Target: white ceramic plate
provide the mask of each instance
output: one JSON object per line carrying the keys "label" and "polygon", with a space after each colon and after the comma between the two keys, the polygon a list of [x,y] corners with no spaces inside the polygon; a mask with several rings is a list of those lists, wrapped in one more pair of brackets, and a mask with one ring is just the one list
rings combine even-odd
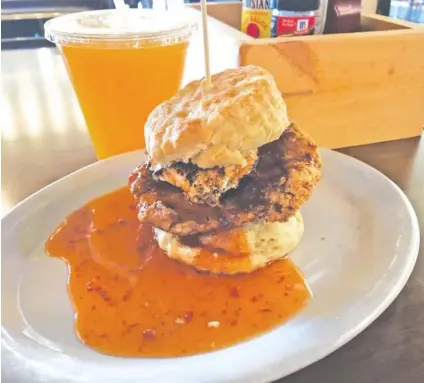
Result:
{"label": "white ceramic plate", "polygon": [[314,296],[307,307],[289,322],[264,335],[221,351],[189,357],[168,359],[125,359],[102,355],[82,345],[74,334],[73,313],[66,289],[67,271],[65,264],[60,260],[47,257],[43,250],[46,238],[68,214],[93,198],[125,184],[129,173],[142,158],[142,153],[130,153],[91,165],[47,187],[21,203],[2,220],[2,320],[3,376],[9,382],[135,382],[210,383],[227,382],[267,382],[289,374],[322,358],[340,347],[360,332],[381,314],[395,298],[405,284],[415,264],[419,245],[419,231],[416,216],[409,202],[397,186],[376,170],[354,159],[332,151],[323,150],[324,175],[311,200],[303,209],[306,230],[304,239],[292,256],[308,280]]}

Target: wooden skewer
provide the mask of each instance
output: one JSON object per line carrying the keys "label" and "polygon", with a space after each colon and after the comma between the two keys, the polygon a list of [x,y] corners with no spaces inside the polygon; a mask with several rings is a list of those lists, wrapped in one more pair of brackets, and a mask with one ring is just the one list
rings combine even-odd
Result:
{"label": "wooden skewer", "polygon": [[209,45],[208,31],[207,14],[207,7],[206,0],[201,0],[202,25],[203,35],[204,56],[205,62],[205,71],[206,79],[205,77],[206,83],[206,89],[210,88],[211,86],[210,64]]}

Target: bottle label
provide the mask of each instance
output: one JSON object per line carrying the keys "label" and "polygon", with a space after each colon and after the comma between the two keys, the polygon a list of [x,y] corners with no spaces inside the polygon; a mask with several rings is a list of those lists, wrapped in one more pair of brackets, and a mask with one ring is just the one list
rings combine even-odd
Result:
{"label": "bottle label", "polygon": [[287,35],[310,35],[314,34],[315,24],[315,16],[277,16],[276,25],[276,36]]}
{"label": "bottle label", "polygon": [[271,37],[271,15],[272,11],[267,9],[255,9],[243,8],[242,13],[242,31],[252,37],[257,38],[267,38]]}

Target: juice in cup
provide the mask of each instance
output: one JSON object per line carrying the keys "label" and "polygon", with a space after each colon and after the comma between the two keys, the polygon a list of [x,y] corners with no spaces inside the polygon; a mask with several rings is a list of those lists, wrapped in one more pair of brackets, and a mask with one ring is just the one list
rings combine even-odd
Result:
{"label": "juice in cup", "polygon": [[174,95],[180,88],[189,41],[197,25],[197,15],[193,10],[183,8],[179,11],[168,12],[138,9],[88,11],[59,17],[48,21],[45,26],[46,38],[57,44],[62,53],[77,96],[97,155],[99,159],[144,147],[144,125],[149,114],[157,105]]}

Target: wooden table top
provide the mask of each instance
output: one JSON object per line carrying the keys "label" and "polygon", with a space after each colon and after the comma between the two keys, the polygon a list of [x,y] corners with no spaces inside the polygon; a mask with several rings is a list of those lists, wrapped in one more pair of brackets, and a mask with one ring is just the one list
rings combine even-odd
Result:
{"label": "wooden table top", "polygon": [[[45,48],[33,50],[2,51],[2,215],[22,200],[46,185],[96,160],[81,113],[60,57],[55,49]],[[421,245],[420,255],[413,274],[397,300],[366,330],[342,348],[323,360],[280,381],[286,383],[324,382],[345,383],[398,383],[402,382],[415,383],[421,382],[424,375],[424,251]],[[415,208],[421,227],[424,227],[424,141],[417,138],[345,149],[341,151],[357,158],[376,168],[393,180],[406,194]],[[226,54],[225,44],[218,39],[212,48],[213,72],[235,65],[237,59]],[[200,77],[203,73],[203,65],[200,58],[196,63],[192,58],[188,64],[190,77]],[[421,233],[422,244],[424,239]]]}

